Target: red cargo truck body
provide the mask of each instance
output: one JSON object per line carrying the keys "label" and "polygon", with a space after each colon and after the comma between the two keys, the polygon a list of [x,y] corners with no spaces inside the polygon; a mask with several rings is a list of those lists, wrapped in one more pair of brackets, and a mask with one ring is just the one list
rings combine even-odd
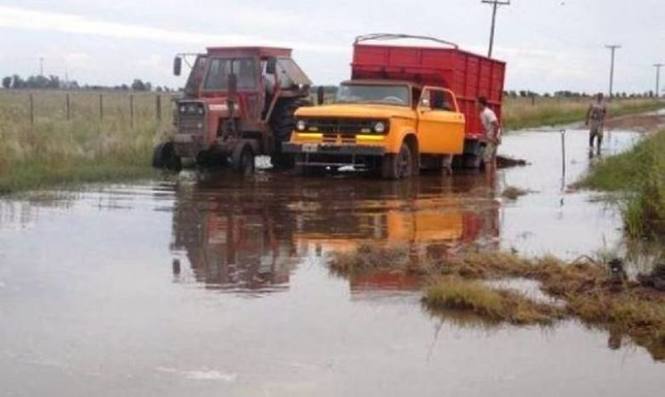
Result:
{"label": "red cargo truck body", "polygon": [[435,39],[433,40],[447,47],[430,47],[363,44],[364,41],[375,39],[375,38],[361,38],[355,42],[352,69],[352,79],[380,79],[408,81],[423,85],[437,86],[449,89],[456,94],[459,106],[466,119],[466,138],[465,153],[473,153],[477,151],[477,142],[484,134],[476,104],[477,98],[483,96],[487,98],[491,107],[501,120],[502,101],[505,77],[505,63],[503,62],[461,50],[455,44]]}

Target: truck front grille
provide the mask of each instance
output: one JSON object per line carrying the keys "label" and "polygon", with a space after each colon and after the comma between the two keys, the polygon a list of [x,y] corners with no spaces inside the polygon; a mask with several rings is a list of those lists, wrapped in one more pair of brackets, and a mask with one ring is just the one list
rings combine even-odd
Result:
{"label": "truck front grille", "polygon": [[352,135],[371,132],[374,122],[369,120],[347,119],[308,119],[307,124],[310,130],[315,130],[324,134],[325,135],[329,134],[338,135],[336,134]]}

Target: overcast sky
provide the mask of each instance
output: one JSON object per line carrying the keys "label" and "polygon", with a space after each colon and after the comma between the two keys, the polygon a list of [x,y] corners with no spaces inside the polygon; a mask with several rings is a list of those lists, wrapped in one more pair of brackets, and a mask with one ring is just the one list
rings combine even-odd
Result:
{"label": "overcast sky", "polygon": [[[377,32],[394,32],[435,36],[457,42],[461,47],[482,53],[486,52],[490,28],[491,8],[477,0],[338,0],[329,2],[296,0],[161,0],[157,1],[121,0],[106,1],[96,0],[0,0],[0,75],[39,73],[39,57],[44,57],[45,73],[63,76],[68,69],[70,78],[90,84],[119,84],[142,78],[159,85],[180,86],[183,81],[170,75],[172,58],[176,52],[198,52],[211,45],[262,44],[294,47],[296,59],[316,83],[334,84],[348,77],[352,42],[356,35]],[[603,44],[616,43],[624,46],[617,53],[616,91],[647,91],[655,88],[655,62],[665,62],[665,3],[661,0],[513,0],[511,6],[501,8],[498,17],[495,56],[508,62],[508,89],[599,91],[608,89],[610,53]]]}

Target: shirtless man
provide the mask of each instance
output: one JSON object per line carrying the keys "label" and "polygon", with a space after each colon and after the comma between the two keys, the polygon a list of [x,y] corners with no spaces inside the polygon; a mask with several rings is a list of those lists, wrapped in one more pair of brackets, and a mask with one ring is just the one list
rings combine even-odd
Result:
{"label": "shirtless man", "polygon": [[595,143],[597,140],[597,154],[600,156],[604,133],[604,126],[607,115],[607,108],[605,103],[603,94],[596,94],[596,99],[589,107],[586,118],[586,126],[590,128],[590,139],[589,141],[590,153],[593,153]]}

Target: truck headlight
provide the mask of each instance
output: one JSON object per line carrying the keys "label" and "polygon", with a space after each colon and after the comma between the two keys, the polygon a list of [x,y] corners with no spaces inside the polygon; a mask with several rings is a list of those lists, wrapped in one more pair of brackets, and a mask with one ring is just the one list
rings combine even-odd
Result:
{"label": "truck headlight", "polygon": [[301,132],[306,131],[307,127],[307,123],[303,120],[298,120],[296,124],[296,129]]}
{"label": "truck headlight", "polygon": [[386,131],[386,123],[382,122],[378,122],[374,124],[374,132],[381,134],[385,133]]}

